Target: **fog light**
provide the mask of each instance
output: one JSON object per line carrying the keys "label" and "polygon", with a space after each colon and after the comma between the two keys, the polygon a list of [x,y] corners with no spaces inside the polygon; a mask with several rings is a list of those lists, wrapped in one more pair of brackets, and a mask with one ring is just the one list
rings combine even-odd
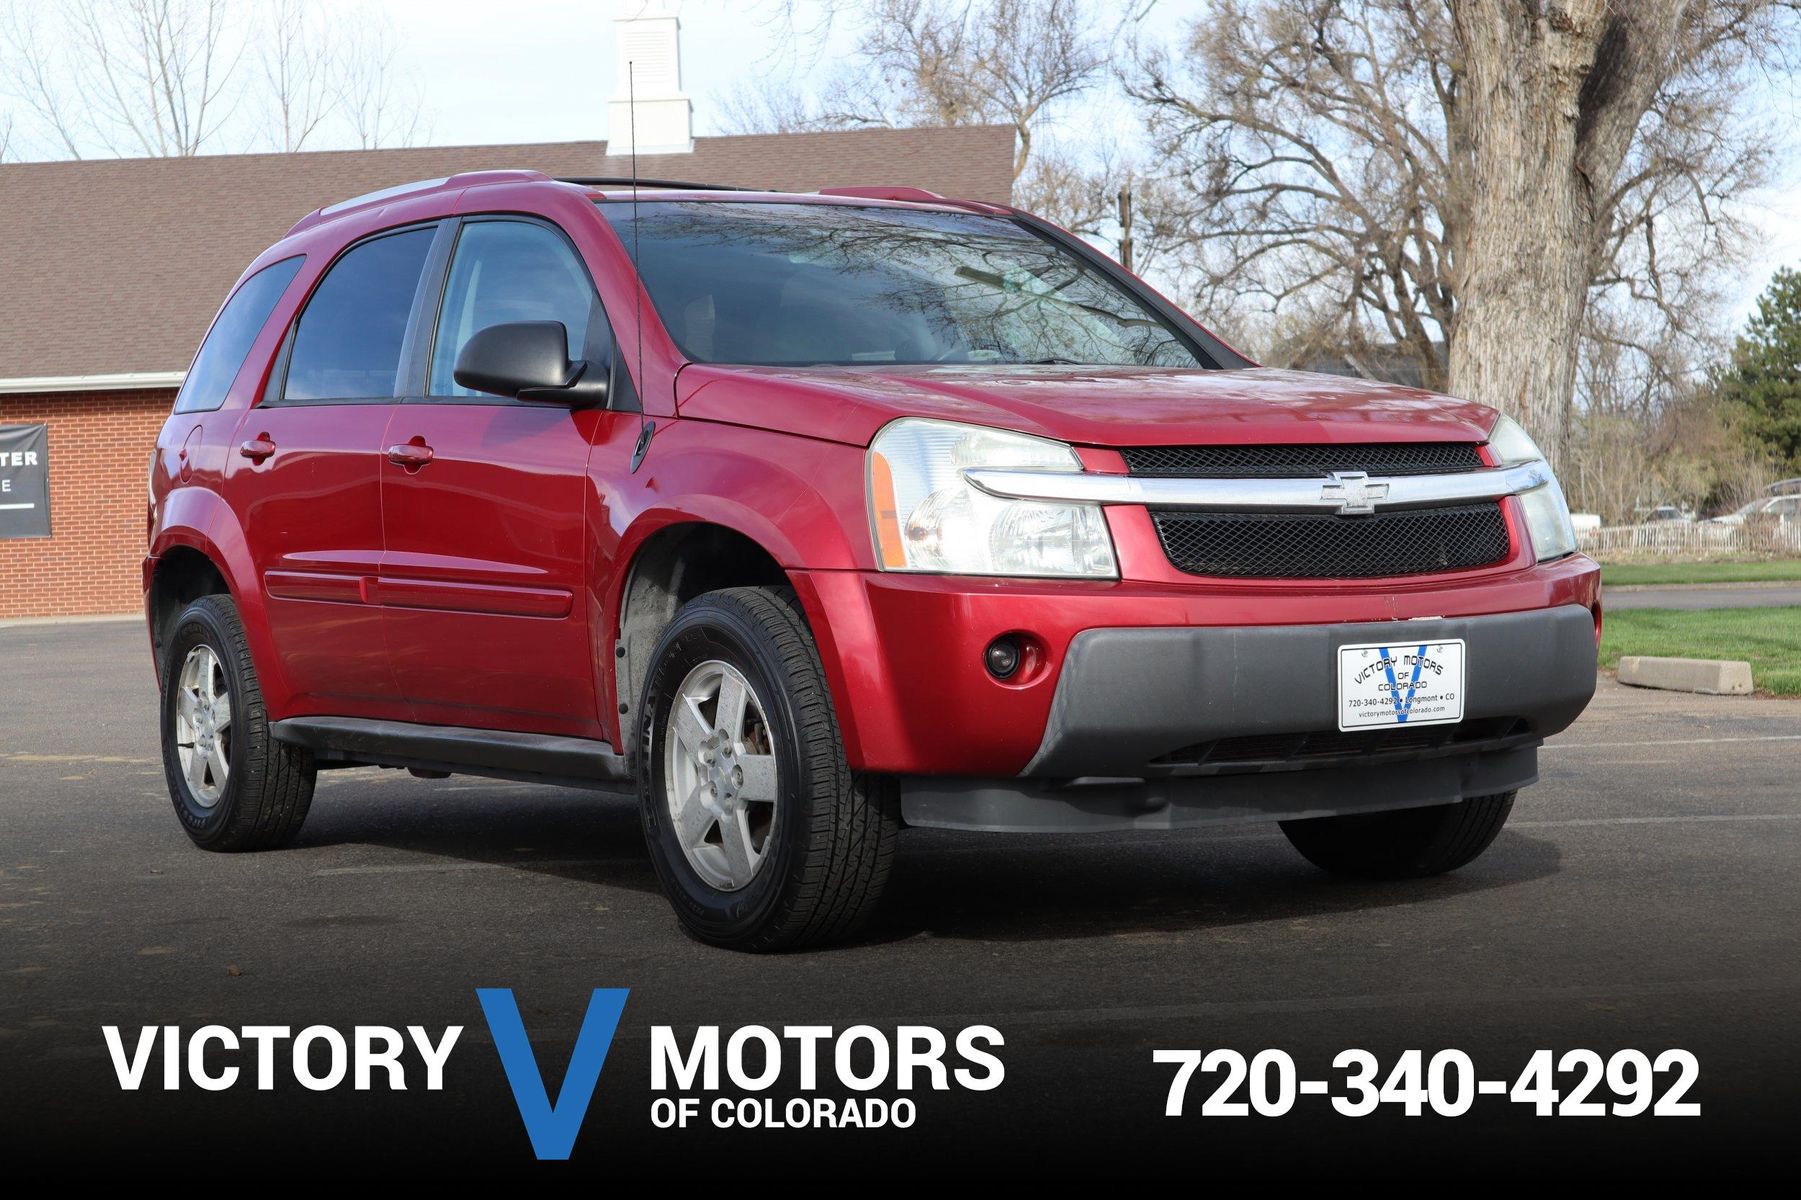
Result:
{"label": "fog light", "polygon": [[993,640],[986,649],[984,656],[986,667],[992,675],[999,679],[1006,679],[1014,675],[1020,665],[1022,656],[1019,644],[1011,636],[1004,636]]}

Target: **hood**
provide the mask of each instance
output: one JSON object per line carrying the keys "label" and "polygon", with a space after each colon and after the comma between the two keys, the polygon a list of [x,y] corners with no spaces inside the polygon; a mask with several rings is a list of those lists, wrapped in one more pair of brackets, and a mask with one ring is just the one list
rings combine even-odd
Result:
{"label": "hood", "polygon": [[1008,429],[1082,445],[1118,447],[1141,445],[1486,441],[1496,413],[1485,406],[1403,386],[1366,380],[1261,367],[1227,370],[1075,366],[966,365],[887,367],[753,367],[692,364],[681,369],[676,388],[680,415],[866,446],[883,424],[903,416],[931,417]]}

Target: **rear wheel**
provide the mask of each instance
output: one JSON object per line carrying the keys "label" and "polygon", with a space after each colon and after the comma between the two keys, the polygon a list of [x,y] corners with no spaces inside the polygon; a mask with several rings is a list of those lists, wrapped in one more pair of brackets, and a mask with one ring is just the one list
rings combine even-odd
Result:
{"label": "rear wheel", "polygon": [[820,944],[850,936],[871,914],[888,879],[899,822],[891,783],[850,771],[815,645],[791,595],[773,589],[735,588],[702,595],[683,607],[658,643],[640,704],[640,799],[645,836],[660,881],[683,925],[700,940],[730,948],[765,951]]}
{"label": "rear wheel", "polygon": [[193,601],[177,618],[162,672],[162,749],[167,781],[176,814],[193,842],[210,851],[243,851],[275,848],[288,844],[302,827],[313,792],[316,773],[310,753],[274,740],[269,734],[264,704],[235,604],[227,595],[208,595]]}
{"label": "rear wheel", "polygon": [[1510,792],[1473,798],[1449,805],[1281,822],[1281,828],[1295,848],[1314,865],[1336,873],[1369,878],[1401,878],[1430,876],[1454,870],[1471,862],[1489,847],[1507,820],[1517,793]]}

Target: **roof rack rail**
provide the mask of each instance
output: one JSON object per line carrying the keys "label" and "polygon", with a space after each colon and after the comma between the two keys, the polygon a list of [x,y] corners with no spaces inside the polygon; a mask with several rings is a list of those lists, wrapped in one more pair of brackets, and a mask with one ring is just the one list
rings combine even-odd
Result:
{"label": "roof rack rail", "polygon": [[740,185],[662,179],[597,176],[579,176],[575,177],[557,177],[557,182],[594,187],[639,187],[670,190],[715,191],[736,191],[747,192],[764,190]]}
{"label": "roof rack rail", "polygon": [[921,188],[909,186],[873,185],[821,187],[816,194],[826,196],[914,202],[934,202],[946,200],[941,194]]}
{"label": "roof rack rail", "polygon": [[447,188],[473,186],[490,183],[519,182],[549,179],[543,172],[526,169],[498,169],[460,172],[452,175],[412,181],[351,197],[317,209],[303,217],[288,231],[290,235],[302,229],[355,209],[416,194]]}

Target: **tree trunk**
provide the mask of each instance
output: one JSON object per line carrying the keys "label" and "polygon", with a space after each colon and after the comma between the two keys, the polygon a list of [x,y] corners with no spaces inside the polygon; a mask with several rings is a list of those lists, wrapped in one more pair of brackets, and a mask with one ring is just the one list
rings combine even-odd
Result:
{"label": "tree trunk", "polygon": [[1555,463],[1566,448],[1573,399],[1578,338],[1600,248],[1603,198],[1613,185],[1636,127],[1664,77],[1676,30],[1688,5],[1681,0],[1638,0],[1627,6],[1602,0],[1451,0],[1464,65],[1449,131],[1460,174],[1450,182],[1460,219],[1453,232],[1453,276],[1460,303],[1448,347],[1451,391],[1494,407],[1521,421]]}

